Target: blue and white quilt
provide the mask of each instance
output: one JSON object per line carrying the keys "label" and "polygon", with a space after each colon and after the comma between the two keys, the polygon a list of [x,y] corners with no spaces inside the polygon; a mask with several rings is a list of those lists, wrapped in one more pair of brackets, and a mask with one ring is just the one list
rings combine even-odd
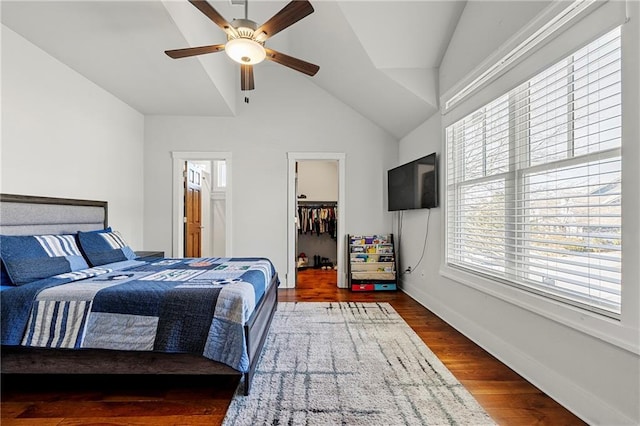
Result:
{"label": "blue and white quilt", "polygon": [[199,258],[177,259],[165,258],[153,262],[127,261],[68,273],[22,285],[3,289],[1,293],[2,344],[54,348],[93,348],[123,350],[196,353],[210,359],[224,363],[241,372],[249,371],[249,362],[244,331],[244,325],[265,293],[275,273],[272,263],[265,258]]}

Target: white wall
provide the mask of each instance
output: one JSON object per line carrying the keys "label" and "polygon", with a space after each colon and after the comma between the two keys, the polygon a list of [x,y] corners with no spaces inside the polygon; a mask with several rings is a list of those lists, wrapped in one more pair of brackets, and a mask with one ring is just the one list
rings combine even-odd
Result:
{"label": "white wall", "polygon": [[[287,152],[344,152],[346,156],[346,233],[389,232],[391,224],[385,205],[386,170],[397,162],[397,140],[324,91],[308,81],[308,77],[274,64],[264,63],[256,73],[256,91],[250,94],[250,103],[238,107],[238,116],[234,118],[148,116],[145,122],[145,246],[171,252],[171,206],[172,200],[171,151],[216,151],[231,152],[233,157],[232,178],[233,256],[266,256],[272,260],[280,274],[285,275],[287,268]],[[260,84],[259,76],[269,76],[269,84]]]}
{"label": "white wall", "polygon": [[[469,1],[464,9],[440,66],[439,81],[439,90],[441,94],[449,90],[494,52],[496,48],[504,44],[512,34],[519,30],[552,2],[548,0],[539,0],[529,1],[525,0],[511,1],[499,1]],[[491,28],[483,28],[487,22],[491,22]],[[455,52],[464,52],[456,55]]]}
{"label": "white wall", "polygon": [[[638,268],[640,261],[638,254],[640,220],[637,214],[640,198],[638,166],[640,159],[638,115],[640,102],[638,37],[639,2],[630,2],[632,15],[623,32],[623,78],[624,96],[623,173],[623,240],[626,262],[623,266],[623,319],[617,322],[551,302],[542,301],[527,293],[514,291],[508,300],[499,290],[500,284],[493,283],[494,293],[479,291],[479,280],[467,277],[465,283],[442,276],[444,225],[443,208],[431,209],[425,258],[417,270],[402,277],[402,289],[590,424],[613,425],[640,424],[640,361],[637,345],[640,310]],[[459,69],[469,71],[484,58],[475,54],[475,40],[479,35],[493,42],[493,50],[519,28],[500,24],[510,19],[514,10],[504,2],[491,3],[469,2],[440,69],[441,81],[448,81],[440,90],[446,90],[456,83],[446,76],[459,75]],[[441,154],[444,150],[442,117],[437,114],[400,141],[399,163],[436,151]],[[428,210],[404,212],[403,230],[400,251],[403,268],[416,263],[423,248]],[[532,18],[534,10],[526,3],[522,13]],[[490,46],[482,45],[484,55],[490,53]],[[441,178],[446,170],[441,162]],[[446,192],[441,184],[442,200]]]}
{"label": "white wall", "polygon": [[215,194],[211,201],[212,210],[211,225],[213,232],[213,238],[211,256],[224,257],[226,252],[225,248],[226,230],[226,219],[225,215],[226,205],[226,201],[224,197],[217,194]]}
{"label": "white wall", "polygon": [[297,176],[298,180],[297,189],[297,196],[303,194],[307,196],[306,201],[338,201],[338,161],[308,160],[298,162],[298,171]]}
{"label": "white wall", "polygon": [[123,234],[134,250],[142,250],[143,182],[142,168],[144,117],[136,111],[3,25],[2,31],[2,138],[0,146],[1,164],[0,190],[4,193],[101,200],[109,202],[109,223]]}

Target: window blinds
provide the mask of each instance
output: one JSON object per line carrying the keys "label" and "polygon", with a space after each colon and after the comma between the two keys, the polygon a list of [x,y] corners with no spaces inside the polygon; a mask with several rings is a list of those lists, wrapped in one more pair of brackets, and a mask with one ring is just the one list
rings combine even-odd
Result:
{"label": "window blinds", "polygon": [[514,89],[447,127],[447,261],[450,265],[495,278],[540,294],[613,316],[620,314],[621,290],[621,54],[620,31],[618,27],[548,68]]}

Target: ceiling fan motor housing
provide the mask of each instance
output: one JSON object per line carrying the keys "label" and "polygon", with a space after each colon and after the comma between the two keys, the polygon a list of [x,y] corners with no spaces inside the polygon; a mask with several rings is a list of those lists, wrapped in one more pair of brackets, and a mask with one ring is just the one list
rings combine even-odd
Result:
{"label": "ceiling fan motor housing", "polygon": [[[258,27],[256,22],[248,19],[235,19],[231,22],[231,26],[235,28],[239,38],[246,38],[253,39],[255,31]],[[229,35],[227,40],[230,40],[237,37],[232,37],[234,36]]]}

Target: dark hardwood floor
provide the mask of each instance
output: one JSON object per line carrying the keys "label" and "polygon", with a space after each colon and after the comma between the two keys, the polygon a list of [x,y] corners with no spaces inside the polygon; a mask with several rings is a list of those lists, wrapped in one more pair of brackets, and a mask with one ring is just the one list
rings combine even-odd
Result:
{"label": "dark hardwood floor", "polygon": [[[0,409],[1,413],[0,423],[4,426],[17,425],[214,425],[221,424],[238,381],[232,377],[132,377],[96,376],[79,377],[71,375],[26,378],[3,377]],[[297,289],[279,291],[280,301],[373,301],[390,303],[431,349],[474,396],[499,425],[583,425],[584,423],[549,397],[402,292],[355,293],[348,290],[336,289],[336,272],[310,269],[299,273]]]}

